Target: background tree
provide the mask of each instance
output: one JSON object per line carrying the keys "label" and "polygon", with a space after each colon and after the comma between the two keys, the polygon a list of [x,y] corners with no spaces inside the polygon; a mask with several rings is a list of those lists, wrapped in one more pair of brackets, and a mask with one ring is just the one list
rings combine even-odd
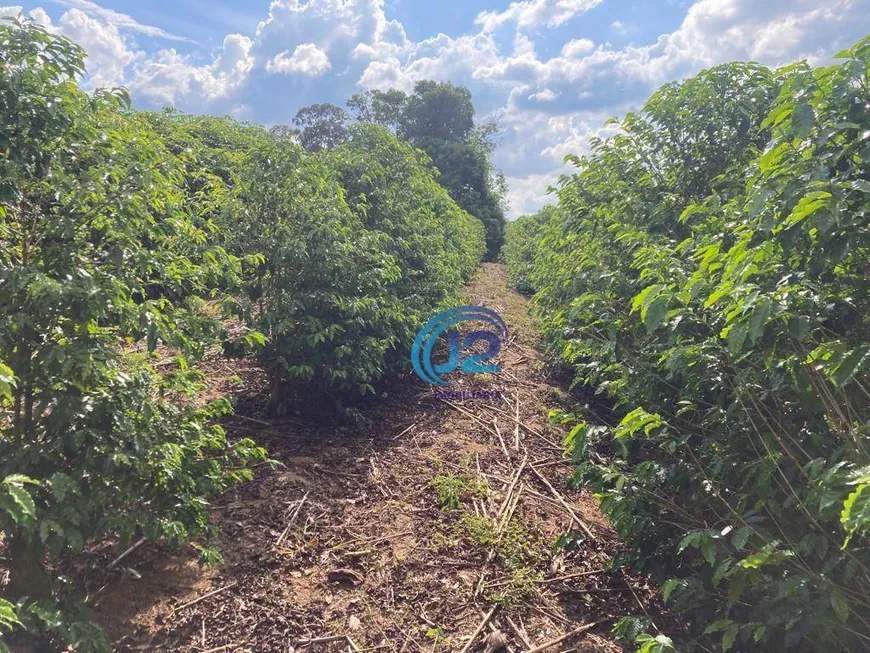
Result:
{"label": "background tree", "polygon": [[408,97],[404,92],[396,89],[391,89],[386,91],[376,90],[371,90],[355,94],[347,101],[347,105],[353,113],[357,121],[381,125],[396,133],[401,126],[403,119]]}
{"label": "background tree", "polygon": [[269,129],[269,134],[277,139],[290,139],[299,142],[301,135],[300,130],[287,125],[276,125]]}
{"label": "background tree", "polygon": [[423,80],[416,83],[413,94],[409,97],[405,106],[402,119],[402,135],[416,145],[421,146],[430,140],[467,143],[473,131],[475,110],[470,92],[467,88],[456,86],[451,83]]}
{"label": "background tree", "polygon": [[346,124],[349,118],[347,112],[335,105],[327,103],[321,103],[308,106],[299,110],[293,120],[294,124],[300,128],[300,142],[305,150],[312,153],[334,147],[347,139],[347,128]]}
{"label": "background tree", "polygon": [[[484,223],[487,241],[487,258],[496,259],[504,242],[505,206],[503,187],[491,161],[497,127],[493,122],[476,129],[474,121],[475,110],[469,89],[448,83],[424,80],[415,84],[414,93],[404,102],[398,134],[427,153],[440,173],[439,182],[462,208]],[[398,100],[397,92],[390,91],[385,94]]]}

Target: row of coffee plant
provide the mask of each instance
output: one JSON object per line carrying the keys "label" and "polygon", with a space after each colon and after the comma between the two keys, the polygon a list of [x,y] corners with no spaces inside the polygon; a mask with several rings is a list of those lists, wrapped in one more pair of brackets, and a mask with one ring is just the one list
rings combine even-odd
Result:
{"label": "row of coffee plant", "polygon": [[672,610],[686,618],[685,630],[658,634],[646,618],[622,620],[617,632],[639,634],[642,650],[855,651],[870,648],[870,283],[870,38],[837,56],[837,64],[814,69],[802,62],[774,71],[753,64],[727,64],[657,90],[641,110],[613,123],[615,136],[593,142],[590,155],[572,159],[578,171],[561,179],[557,206],[509,225],[505,254],[514,283],[535,296],[551,357],[572,371],[575,387],[603,396],[572,414],[553,417],[575,424],[566,442],[576,464],[575,483],[592,489],[627,547],[618,562],[651,573]]}
{"label": "row of coffee plant", "polygon": [[0,515],[2,570],[9,573],[0,600],[0,634],[24,627],[82,651],[108,648],[100,630],[86,619],[79,597],[56,563],[108,537],[125,547],[137,536],[195,545],[204,563],[217,561],[207,497],[251,477],[251,467],[267,455],[251,440],[230,441],[215,420],[230,408],[225,400],[204,405],[196,399],[203,380],[194,363],[209,350],[258,357],[273,379],[272,407],[283,411],[294,396],[325,397],[332,408],[373,389],[388,373],[401,367],[415,330],[435,311],[450,304],[485,252],[484,225],[459,208],[437,181],[428,158],[381,127],[360,124],[341,146],[311,156],[289,138],[234,120],[132,111],[125,91],[83,92],[75,83],[84,71],[84,52],[75,44],[25,20],[0,25]]}

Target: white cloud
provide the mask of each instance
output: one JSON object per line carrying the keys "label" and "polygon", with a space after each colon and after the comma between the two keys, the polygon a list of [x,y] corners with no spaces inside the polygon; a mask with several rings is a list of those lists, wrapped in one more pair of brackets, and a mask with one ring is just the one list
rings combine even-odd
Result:
{"label": "white cloud", "polygon": [[[476,73],[481,67],[496,65],[500,59],[498,48],[491,35],[481,33],[473,36],[462,36],[455,39],[443,34],[420,42],[408,48],[403,58],[392,57],[385,61],[374,62],[365,69],[358,81],[358,86],[365,88],[381,88],[390,84],[407,91],[412,89],[414,82],[424,79],[432,79],[470,85],[474,85]],[[526,55],[534,59],[534,53],[530,52]]]}
{"label": "white cloud", "polygon": [[562,47],[561,53],[563,58],[576,58],[582,55],[587,54],[595,49],[595,43],[589,39],[584,38],[580,39],[571,40]]}
{"label": "white cloud", "polygon": [[484,32],[492,32],[508,22],[515,22],[518,28],[530,28],[545,25],[549,27],[556,27],[600,5],[604,0],[524,0],[516,2],[512,2],[505,11],[483,11],[475,18],[475,24],[481,25]]}
{"label": "white cloud", "polygon": [[105,8],[90,0],[54,0],[59,4],[66,7],[80,10],[104,23],[153,37],[179,41],[192,42],[191,40],[184,37],[177,36],[157,27],[139,23],[130,16],[110,9]]}
{"label": "white cloud", "polygon": [[527,99],[541,102],[551,102],[555,100],[559,97],[559,94],[548,88],[546,88],[538,92],[530,94]]}
{"label": "white cloud", "polygon": [[125,68],[135,59],[135,55],[127,46],[116,25],[102,22],[89,16],[79,9],[72,9],[63,14],[56,26],[57,30],[80,44],[87,53],[86,65],[88,73],[86,86],[93,88],[116,86],[123,84]]}
{"label": "white cloud", "polygon": [[133,75],[129,83],[134,95],[156,104],[177,106],[181,100],[193,97],[204,103],[227,97],[230,92],[242,85],[256,62],[252,54],[253,41],[248,37],[237,34],[230,34],[225,37],[222,47],[211,64],[201,65],[192,64],[189,58],[178,54],[174,49],[162,50],[152,57],[136,62],[133,67]]}
{"label": "white cloud", "polygon": [[37,23],[44,26],[48,27],[51,23],[51,19],[44,9],[40,8],[34,8],[28,15]]}
{"label": "white cloud", "polygon": [[[536,203],[542,203],[539,190],[529,181],[537,176],[516,177],[521,164],[517,157],[534,157],[555,167],[543,176],[553,180],[564,170],[558,164],[567,153],[583,154],[588,147],[589,136],[607,136],[599,126],[607,115],[619,115],[636,108],[656,87],[669,80],[687,76],[703,68],[733,60],[755,60],[774,66],[805,58],[819,64],[870,31],[870,0],[837,0],[823,4],[810,0],[771,0],[762,5],[752,0],[699,0],[688,11],[680,27],[648,46],[618,49],[603,45],[585,55],[566,45],[559,56],[542,62],[502,57],[496,65],[477,71],[477,77],[495,83],[520,85],[508,100],[508,112],[514,132],[510,140],[517,143],[547,143],[534,153],[529,146],[511,148],[510,153],[497,154],[502,165],[511,169],[512,216],[529,210]],[[563,113],[540,120],[533,117],[554,112]]]}
{"label": "white cloud", "polygon": [[300,74],[312,77],[319,77],[326,73],[331,67],[328,55],[313,43],[306,43],[296,47],[292,55],[286,49],[266,63],[266,70],[271,73],[294,74]]}
{"label": "white cloud", "polygon": [[[515,218],[525,214],[535,213],[543,206],[548,203],[556,203],[556,198],[548,193],[548,186],[555,186],[558,175],[554,171],[542,174],[535,174],[523,176],[508,177],[507,181],[509,186],[508,197],[511,218]],[[557,172],[570,172],[569,168],[564,168]]]}

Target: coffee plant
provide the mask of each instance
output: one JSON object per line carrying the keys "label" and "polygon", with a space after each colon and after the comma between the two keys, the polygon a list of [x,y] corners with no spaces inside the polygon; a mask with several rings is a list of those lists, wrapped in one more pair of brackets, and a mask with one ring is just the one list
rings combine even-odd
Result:
{"label": "coffee plant", "polygon": [[273,379],[272,406],[278,413],[286,409],[296,392],[346,410],[346,398],[374,393],[374,384],[389,371],[408,367],[407,349],[417,329],[435,312],[455,300],[464,280],[476,268],[485,250],[483,224],[460,209],[434,180],[433,173],[424,157],[381,127],[357,125],[349,142],[311,157],[298,145],[286,139],[270,142],[249,152],[235,187],[235,250],[261,255],[261,262],[253,271],[244,300],[238,302],[242,316],[269,340],[260,356]]}
{"label": "coffee plant", "polygon": [[228,119],[133,111],[124,89],[84,93],[75,82],[84,72],[84,51],[71,41],[21,18],[0,23],[0,528],[6,583],[0,587],[0,637],[19,628],[42,637],[46,646],[107,651],[108,644],[63,572],[65,560],[100,542],[113,541],[123,548],[135,537],[194,545],[202,563],[220,562],[209,517],[209,497],[252,477],[251,465],[267,460],[265,451],[250,440],[229,441],[217,421],[232,408],[225,399],[204,403],[198,362],[206,352],[257,356],[273,380],[272,407],[285,411],[291,399],[326,398],[342,411],[354,397],[371,392],[386,374],[410,368],[404,349],[431,313],[451,304],[486,250],[484,225],[461,209],[438,183],[431,159],[379,126],[357,125],[342,145],[310,155],[286,133]]}
{"label": "coffee plant", "polygon": [[510,226],[505,254],[517,287],[534,292],[550,354],[573,373],[575,385],[604,395],[613,405],[615,421],[578,407],[566,444],[577,466],[574,483],[592,488],[627,547],[621,562],[650,573],[661,582],[662,597],[689,620],[691,628],[672,637],[638,634],[643,650],[669,650],[858,651],[870,646],[870,393],[870,297],[867,284],[870,247],[870,38],[839,54],[840,64],[814,69],[803,62],[774,71],[752,64],[727,64],[658,90],[641,110],[614,124],[615,136],[593,142],[589,156],[571,159],[579,170],[561,179],[557,208]]}
{"label": "coffee plant", "polygon": [[[0,520],[11,571],[1,626],[22,622],[31,630],[43,629],[81,649],[105,647],[98,629],[79,618],[66,582],[50,562],[66,552],[80,552],[94,539],[114,534],[124,545],[137,531],[152,539],[199,542],[203,561],[213,560],[206,496],[249,478],[248,463],[264,459],[264,452],[247,439],[230,445],[214,419],[227,409],[224,402],[201,406],[192,401],[199,377],[183,361],[200,355],[218,327],[201,309],[219,280],[239,274],[239,263],[219,246],[206,246],[207,236],[184,209],[179,165],[140,119],[129,116],[126,93],[119,91],[84,94],[73,81],[83,70],[84,55],[79,47],[32,24],[17,22],[0,25],[0,121],[0,314]],[[160,375],[148,355],[161,343],[176,351],[180,372]]]}

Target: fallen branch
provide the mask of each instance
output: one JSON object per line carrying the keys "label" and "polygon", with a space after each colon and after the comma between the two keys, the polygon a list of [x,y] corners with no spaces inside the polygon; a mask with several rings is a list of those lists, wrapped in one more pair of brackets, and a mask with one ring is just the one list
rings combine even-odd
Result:
{"label": "fallen branch", "polygon": [[506,526],[509,522],[518,505],[523,491],[526,485],[521,484],[515,494],[513,502],[505,512],[501,519],[496,532],[497,537],[501,536]]}
{"label": "fallen branch", "polygon": [[217,653],[238,647],[242,647],[248,642],[246,641],[239,642],[228,644],[214,648],[208,649],[201,653]]}
{"label": "fallen branch", "polygon": [[509,418],[513,421],[519,426],[525,429],[532,434],[546,440],[550,439],[542,433],[524,423],[514,416],[492,405],[487,405],[487,407],[500,413],[501,413]]}
{"label": "fallen branch", "polygon": [[549,579],[533,580],[532,582],[539,584],[546,584],[563,581],[586,576],[606,573],[606,569],[598,569],[600,570],[585,571],[571,574]]}
{"label": "fallen branch", "polygon": [[236,586],[239,583],[235,581],[216,590],[210,592],[179,607],[172,610],[172,614],[176,613],[182,610],[192,606],[210,597],[223,592]]}
{"label": "fallen branch", "polygon": [[469,640],[461,650],[460,653],[468,653],[474,642],[490,621],[500,606],[499,604],[496,604],[484,618],[472,635]]}
{"label": "fallen branch", "polygon": [[302,507],[306,500],[310,492],[309,490],[302,498],[297,505],[286,527],[279,537],[275,544],[276,548],[280,545],[289,532],[300,512]]}
{"label": "fallen branch", "polygon": [[406,535],[412,534],[413,530],[406,530],[381,537],[372,539],[373,538],[356,537],[341,543],[329,549],[330,552],[339,550],[351,544],[357,543],[362,544],[373,545],[388,540],[397,538]]}
{"label": "fallen branch", "polygon": [[458,411],[473,419],[486,428],[491,434],[498,435],[494,429],[485,421],[481,418],[473,413],[456,404],[444,399],[439,400]]}
{"label": "fallen branch", "polygon": [[[512,647],[508,644],[508,640],[491,620],[487,625],[487,626],[491,634],[486,639],[487,647],[485,653],[489,653],[492,651],[498,651],[505,650],[509,653],[513,653]],[[478,609],[478,612],[483,619],[485,615],[482,610]]]}
{"label": "fallen branch", "polygon": [[419,424],[422,420],[422,418],[416,421],[409,426],[400,433],[392,438],[394,441],[398,439],[410,431]]}
{"label": "fallen branch", "polygon": [[337,642],[342,640],[347,641],[348,637],[345,635],[338,635],[336,636],[328,636],[306,639],[297,640],[296,646],[303,647],[315,644],[323,644]]}
{"label": "fallen branch", "polygon": [[514,449],[518,450],[520,446],[520,405],[519,396],[517,393],[516,397],[516,401],[514,433]]}
{"label": "fallen branch", "polygon": [[550,483],[534,466],[529,466],[532,471],[545,485],[549,489],[551,493],[568,512],[571,516],[578,524],[591,540],[596,540],[596,537],[574,510],[554,488]]}
{"label": "fallen branch", "polygon": [[143,537],[136,542],[124,551],[107,566],[107,570],[112,570],[118,563],[135,550],[145,542],[147,538]]}
{"label": "fallen branch", "polygon": [[516,485],[519,481],[521,475],[527,463],[527,456],[521,464],[510,483],[507,492],[506,497],[498,513],[498,517],[501,518],[508,507],[509,503],[511,499]]}
{"label": "fallen branch", "polygon": [[524,646],[530,649],[532,648],[532,644],[528,640],[527,636],[522,629],[518,627],[510,617],[506,617],[506,621],[513,631],[514,633]]}
{"label": "fallen branch", "polygon": [[649,620],[654,629],[659,633],[659,630],[647,609],[632,586],[629,578],[624,569],[620,569],[624,582],[630,591],[634,599],[645,615]]}
{"label": "fallen branch", "polygon": [[[497,539],[500,540],[503,529],[515,510],[519,500],[519,497],[525,485],[522,485],[520,491],[515,494],[515,488],[527,463],[527,458],[526,456],[515,474],[513,479],[509,485],[505,499],[497,515],[498,519],[496,534]],[[489,564],[494,558],[496,554],[496,548],[491,548],[481,568],[479,579],[475,587],[474,596],[478,596],[482,590],[484,585],[486,571]]]}
{"label": "fallen branch", "polygon": [[507,449],[506,445],[499,428],[497,422],[497,417],[493,416],[493,426],[501,446],[503,452],[508,460],[510,460],[510,455]]}
{"label": "fallen branch", "polygon": [[525,653],[537,653],[539,652],[555,646],[577,635],[584,633],[601,624],[604,621],[599,621],[585,625],[548,642],[530,649]]}

